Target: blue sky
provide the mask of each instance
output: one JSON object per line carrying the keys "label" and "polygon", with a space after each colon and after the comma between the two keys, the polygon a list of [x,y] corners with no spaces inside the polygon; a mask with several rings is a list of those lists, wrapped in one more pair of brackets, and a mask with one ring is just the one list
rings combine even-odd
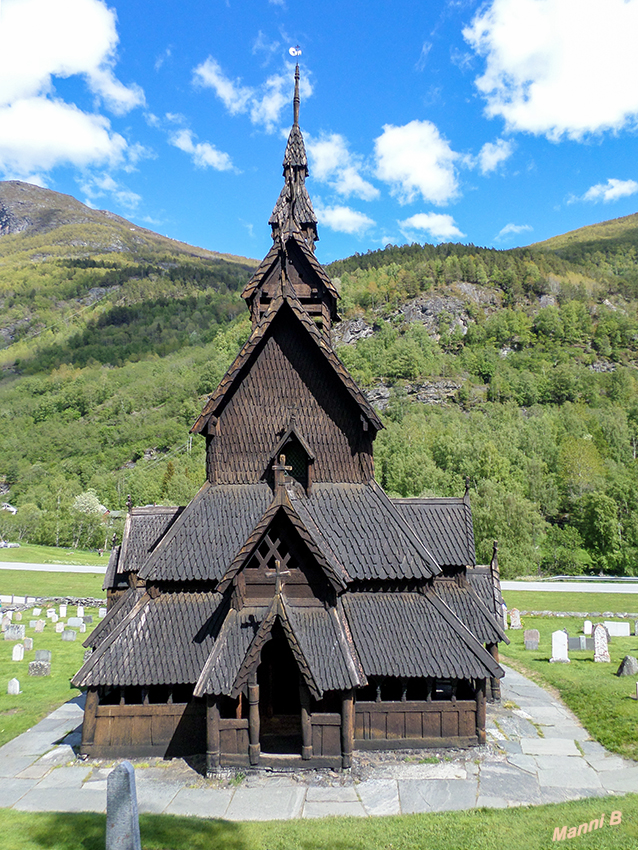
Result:
{"label": "blue sky", "polygon": [[300,122],[310,157],[309,189],[319,220],[318,257],[324,262],[393,243],[456,241],[506,248],[538,241],[584,225],[633,213],[638,207],[636,136],[638,103],[638,0],[450,0],[428,3],[409,0],[343,0],[339,3],[286,0],[184,0],[179,4],[165,0],[0,0],[0,178],[29,180],[112,211],[166,235],[210,249],[261,258],[270,246],[268,219],[282,184],[281,162],[292,115],[293,60],[288,48],[301,46],[302,98]]}

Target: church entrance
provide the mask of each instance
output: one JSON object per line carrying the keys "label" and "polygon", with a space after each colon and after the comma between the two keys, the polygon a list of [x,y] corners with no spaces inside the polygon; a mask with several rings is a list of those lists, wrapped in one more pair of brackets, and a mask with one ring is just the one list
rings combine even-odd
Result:
{"label": "church entrance", "polygon": [[300,679],[298,667],[278,619],[272,630],[272,637],[264,646],[261,653],[261,661],[257,674],[259,689],[260,731],[260,748],[262,753],[267,754],[301,755],[302,745],[300,687]]}

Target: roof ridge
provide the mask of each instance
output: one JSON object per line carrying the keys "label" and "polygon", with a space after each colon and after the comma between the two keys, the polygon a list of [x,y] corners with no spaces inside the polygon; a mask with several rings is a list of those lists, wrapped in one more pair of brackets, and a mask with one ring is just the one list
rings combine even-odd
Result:
{"label": "roof ridge", "polygon": [[441,568],[437,561],[429,550],[418,537],[415,531],[412,527],[402,516],[400,512],[396,510],[392,500],[374,479],[369,483],[378,499],[384,498],[391,507],[392,513],[400,527],[406,532],[413,543],[417,548],[421,557],[428,561],[428,558],[438,572],[431,573],[433,576],[441,573]]}

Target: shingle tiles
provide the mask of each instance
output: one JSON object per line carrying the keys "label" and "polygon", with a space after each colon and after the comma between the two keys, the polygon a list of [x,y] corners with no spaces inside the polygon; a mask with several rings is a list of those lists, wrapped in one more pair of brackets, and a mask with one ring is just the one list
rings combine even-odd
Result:
{"label": "shingle tiles", "polygon": [[412,526],[441,566],[470,566],[475,564],[476,560],[471,509],[469,503],[462,499],[450,498],[422,499],[418,498],[392,499],[397,509]]}

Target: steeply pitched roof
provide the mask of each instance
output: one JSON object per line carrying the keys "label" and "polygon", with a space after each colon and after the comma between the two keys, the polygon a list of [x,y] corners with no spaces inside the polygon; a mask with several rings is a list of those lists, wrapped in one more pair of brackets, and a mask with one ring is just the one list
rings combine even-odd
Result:
{"label": "steeply pitched roof", "polygon": [[138,602],[145,596],[145,588],[130,588],[120,596],[115,603],[107,612],[106,616],[99,622],[94,630],[88,635],[83,644],[86,647],[96,648],[101,643],[105,640],[130,613]]}
{"label": "steeply pitched roof", "polygon": [[397,498],[392,501],[401,514],[411,525],[441,566],[470,566],[476,563],[472,518],[469,500],[454,498]]}
{"label": "steeply pitched roof", "polygon": [[441,572],[436,561],[379,486],[372,480],[369,484],[343,484],[321,483],[314,484],[310,496],[302,496],[294,486],[288,486],[287,491],[293,507],[306,527],[313,530],[313,535],[324,552],[331,552],[352,580],[382,580],[428,578]]}
{"label": "steeply pitched roof", "polygon": [[122,546],[113,548],[104,582],[103,589],[115,588],[128,573],[138,571],[148,558],[151,552],[184,509],[181,507],[155,506],[134,507],[127,516],[123,536]]}
{"label": "steeply pitched roof", "polygon": [[492,644],[502,641],[510,643],[503,630],[498,624],[492,611],[487,608],[471,586],[465,583],[460,584],[454,579],[436,577],[434,581],[434,588],[437,594],[478,639],[482,643]]}
{"label": "steeply pitched roof", "polygon": [[217,485],[205,484],[170,529],[139,572],[140,577],[152,581],[174,582],[183,581],[219,581],[224,575],[239,550],[272,501],[272,490],[264,481],[255,484],[235,485]]}
{"label": "steeply pitched roof", "polygon": [[433,591],[426,594],[414,593],[346,593],[342,598],[344,608],[358,654],[367,676],[463,678],[501,677],[505,673],[485,649]]}
{"label": "steeply pitched roof", "polygon": [[202,432],[211,416],[218,413],[235,389],[252,356],[257,354],[268,335],[276,319],[280,317],[282,321],[297,320],[316,345],[317,350],[329,365],[348,393],[359,407],[363,416],[375,430],[380,430],[383,426],[378,416],[347,370],[292,292],[274,298],[260,324],[256,326],[217,388],[209,399],[191,431],[196,434]]}
{"label": "steeply pitched roof", "polygon": [[502,611],[503,598],[501,592],[498,571],[492,569],[490,566],[482,565],[466,570],[466,578],[487,609],[493,614],[499,627],[502,627],[503,620]]}
{"label": "steeply pitched roof", "polygon": [[162,684],[195,684],[212,649],[219,625],[218,610],[222,604],[223,597],[216,593],[165,592],[153,598],[145,592],[131,610],[96,648],[72,681],[78,687],[105,685],[116,686],[139,685],[146,686]]}

